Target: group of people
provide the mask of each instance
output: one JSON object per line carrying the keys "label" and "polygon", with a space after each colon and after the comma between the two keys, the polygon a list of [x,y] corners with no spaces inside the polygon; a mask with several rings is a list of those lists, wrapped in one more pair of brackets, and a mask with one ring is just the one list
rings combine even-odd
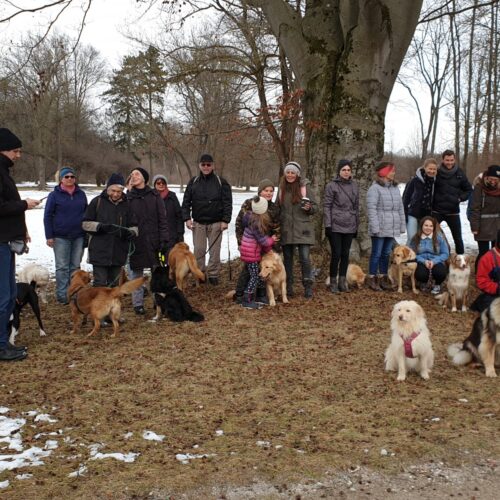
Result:
{"label": "group of people", "polygon": [[[116,286],[123,266],[127,265],[130,278],[142,277],[144,270],[164,264],[170,249],[184,238],[184,227],[192,231],[195,259],[211,285],[218,285],[221,271],[220,254],[222,235],[231,220],[233,205],[231,187],[227,181],[215,173],[215,163],[212,155],[204,154],[199,159],[199,174],[188,182],[181,205],[163,175],[155,175],[149,187],[149,173],[140,166],[133,168],[126,180],[117,172],[110,176],[103,191],[88,204],[85,192],[78,186],[76,171],[70,167],[60,168],[58,184],[48,196],[44,216],[46,244],[54,250],[56,273],[56,298],[62,305],[71,300],[67,293],[72,272],[80,267],[84,249],[88,245],[89,262],[93,265],[94,286]],[[376,164],[374,180],[366,195],[368,231],[372,243],[367,280],[369,288],[376,291],[393,289],[388,276],[389,258],[396,238],[407,232],[407,244],[415,250],[417,263],[416,280],[425,285],[432,284],[436,294],[447,275],[446,261],[451,250],[439,224],[445,220],[451,231],[457,253],[463,253],[459,203],[469,199],[468,215],[481,259],[477,273],[477,284],[486,295],[485,302],[499,294],[500,230],[500,166],[492,165],[475,179],[473,187],[456,163],[453,151],[443,152],[441,165],[429,158],[409,182],[402,197],[395,179],[396,169],[390,161]],[[246,308],[258,309],[267,303],[264,285],[259,277],[258,267],[262,254],[273,248],[282,252],[287,276],[287,295],[294,296],[294,256],[297,249],[305,298],[313,298],[313,273],[310,252],[315,242],[314,216],[319,208],[308,180],[304,177],[299,163],[291,161],[285,165],[274,202],[275,184],[267,178],[259,183],[257,196],[244,202],[236,220],[236,237],[244,265],[237,282],[235,299]],[[21,155],[21,141],[8,129],[0,128],[0,267],[9,271],[0,276],[0,360],[18,360],[27,356],[26,348],[10,345],[7,331],[16,296],[14,243],[31,241],[25,222],[25,211],[37,207],[41,201],[32,199],[21,200],[9,170]],[[335,178],[326,185],[323,208],[325,235],[331,247],[330,274],[330,292],[335,293],[348,292],[347,275],[350,247],[359,230],[360,190],[353,176],[353,163],[344,159],[339,161]],[[135,314],[144,315],[144,289],[140,288],[131,295]]]}

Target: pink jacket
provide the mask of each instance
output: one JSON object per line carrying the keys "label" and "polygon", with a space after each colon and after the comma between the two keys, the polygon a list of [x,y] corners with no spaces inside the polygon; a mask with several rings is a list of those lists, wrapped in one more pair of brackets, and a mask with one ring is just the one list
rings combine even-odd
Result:
{"label": "pink jacket", "polygon": [[273,237],[261,234],[256,228],[252,228],[248,225],[250,216],[250,212],[244,215],[243,222],[244,230],[240,248],[240,257],[243,262],[250,263],[260,262],[262,254],[270,251],[274,243]]}

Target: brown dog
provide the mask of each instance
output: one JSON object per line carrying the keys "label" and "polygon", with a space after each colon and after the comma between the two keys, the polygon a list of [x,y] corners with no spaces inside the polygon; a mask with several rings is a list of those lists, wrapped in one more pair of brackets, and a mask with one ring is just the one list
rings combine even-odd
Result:
{"label": "brown dog", "polygon": [[461,303],[461,311],[466,313],[467,309],[470,275],[471,271],[470,267],[471,259],[469,255],[461,254],[452,254],[449,260],[449,273],[447,281],[447,291],[435,297],[443,307],[450,306],[452,312],[457,312],[457,298]]}
{"label": "brown dog", "polygon": [[170,279],[175,279],[178,289],[183,291],[185,286],[185,279],[190,271],[199,281],[205,281],[205,277],[203,273],[197,265],[194,255],[190,250],[188,245],[183,242],[179,242],[173,247],[168,256],[169,272]]}
{"label": "brown dog", "polygon": [[80,315],[90,315],[94,322],[94,327],[88,336],[95,335],[100,329],[100,321],[108,315],[113,323],[113,337],[118,335],[119,331],[119,319],[121,311],[121,297],[125,294],[130,293],[144,284],[146,278],[142,277],[125,283],[115,288],[101,287],[93,287],[89,286],[90,280],[90,274],[82,270],[78,270],[73,273],[68,291],[68,297],[71,309],[73,325],[72,333],[76,334],[80,328]]}
{"label": "brown dog", "polygon": [[362,288],[364,284],[366,275],[358,264],[349,264],[347,270],[346,278],[347,282],[350,287],[356,285],[358,289]]}
{"label": "brown dog", "polygon": [[403,276],[409,276],[411,280],[412,290],[414,294],[419,294],[418,290],[416,289],[415,276],[415,272],[417,267],[416,256],[415,252],[410,247],[403,245],[399,245],[394,248],[391,257],[391,264],[389,270],[389,278],[393,286],[397,284],[399,293],[403,292],[402,284]]}
{"label": "brown dog", "polygon": [[281,256],[275,252],[271,251],[263,255],[260,264],[260,271],[259,276],[265,280],[266,284],[266,289],[270,306],[275,306],[276,303],[274,291],[281,292],[282,299],[283,303],[288,303],[286,287],[286,273]]}

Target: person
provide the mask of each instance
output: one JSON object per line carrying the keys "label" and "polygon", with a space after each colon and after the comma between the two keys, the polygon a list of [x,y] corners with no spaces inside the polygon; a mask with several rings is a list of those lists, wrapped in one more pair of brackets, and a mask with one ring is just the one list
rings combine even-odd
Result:
{"label": "person", "polygon": [[435,182],[438,168],[438,162],[433,158],[429,158],[424,161],[424,165],[418,168],[416,174],[407,184],[403,193],[403,203],[405,211],[406,219],[407,245],[409,246],[418,229],[419,220],[424,217],[431,215],[434,195]]}
{"label": "person", "polygon": [[39,206],[39,200],[29,198],[21,200],[16,184],[10,174],[10,169],[21,156],[22,141],[12,132],[6,128],[0,128],[0,361],[8,361],[21,360],[27,358],[27,350],[25,346],[14,346],[9,341],[9,321],[14,310],[17,294],[15,271],[15,254],[8,243],[18,241],[26,243],[31,242],[27,229],[25,219],[25,211]]}
{"label": "person", "polygon": [[74,169],[70,167],[62,167],[59,172],[59,183],[49,195],[46,202],[44,214],[44,223],[46,244],[54,250],[56,278],[56,300],[61,304],[68,304],[67,292],[72,274],[80,266],[84,250],[85,233],[82,227],[83,216],[88,205],[86,193],[78,186]]}
{"label": "person", "polygon": [[153,187],[160,195],[164,202],[165,206],[168,229],[170,235],[172,235],[171,241],[175,245],[176,243],[184,241],[184,223],[182,215],[182,210],[179,202],[176,193],[169,189],[167,183],[167,179],[164,175],[158,174],[153,177]]}
{"label": "person", "polygon": [[433,282],[431,294],[439,294],[441,291],[441,285],[446,278],[448,272],[446,261],[450,256],[448,244],[444,235],[440,229],[439,224],[436,219],[430,216],[426,216],[421,219],[418,229],[411,242],[410,247],[416,252],[417,267],[415,273],[415,280],[424,285]]}
{"label": "person", "polygon": [[277,200],[280,210],[281,241],[287,278],[287,297],[293,297],[293,264],[295,247],[298,247],[299,260],[301,267],[305,298],[309,299],[313,297],[313,290],[312,285],[313,281],[310,254],[310,248],[315,242],[315,236],[313,216],[317,210],[317,206],[314,200],[312,191],[309,186],[309,180],[301,177],[301,165],[293,160],[285,164],[284,173],[280,181]]}
{"label": "person", "polygon": [[500,230],[500,165],[490,165],[480,178],[473,190],[470,207],[470,213],[469,218],[471,229],[478,246],[478,254],[476,260],[476,272],[479,260],[489,249],[493,247],[497,232]]}
{"label": "person", "polygon": [[82,228],[90,234],[88,246],[89,263],[93,265],[93,286],[98,287],[114,287],[118,285],[121,269],[126,263],[129,252],[134,240],[138,235],[138,230],[136,217],[132,212],[130,203],[124,193],[125,181],[121,174],[113,173],[108,180],[106,186],[102,193],[91,201],[83,217]]}
{"label": "person", "polygon": [[435,185],[434,195],[431,215],[437,219],[439,223],[445,221],[450,229],[455,245],[455,252],[458,254],[464,254],[464,247],[461,230],[460,209],[460,203],[467,200],[472,190],[472,187],[465,174],[456,164],[455,157],[455,153],[451,150],[445,150],[442,154],[442,162],[438,170]]}
{"label": "person", "polygon": [[[192,230],[194,251],[198,266],[208,277],[208,283],[212,285],[218,285],[220,273],[220,254],[223,231],[227,230],[232,214],[232,196],[231,187],[225,179],[215,174],[215,164],[212,156],[204,153],[200,158],[199,164],[200,174],[192,178],[186,187],[182,205],[183,218],[188,229]],[[209,253],[208,265],[206,265],[205,255]]]}
{"label": "person", "polygon": [[350,160],[342,159],[338,162],[337,171],[337,176],[326,186],[324,198],[324,214],[325,236],[328,238],[331,250],[330,269],[330,289],[331,293],[348,292],[348,287],[346,277],[349,260],[349,253],[352,242],[358,230],[359,222],[359,189],[357,183],[352,180],[352,164]]}
{"label": "person", "polygon": [[244,230],[240,247],[240,258],[246,265],[249,276],[249,279],[245,289],[242,304],[244,308],[260,309],[263,304],[258,304],[255,300],[255,295],[258,285],[261,280],[259,277],[259,264],[262,254],[270,251],[277,238],[276,233],[272,236],[268,236],[271,226],[270,217],[268,213],[268,202],[265,197],[255,196],[251,202],[251,211],[247,211],[243,217],[242,223]]}
{"label": "person", "polygon": [[[129,265],[130,271],[130,280],[144,276],[144,268],[153,269],[160,264],[159,253],[167,260],[169,249],[173,247],[174,235],[169,233],[164,202],[159,193],[148,185],[149,174],[143,167],[135,167],[130,174],[130,190],[127,194],[130,204],[132,213],[136,218],[139,232],[138,236],[134,242],[135,246],[134,252],[130,255]],[[136,314],[145,315],[144,302],[144,288],[140,287],[132,293],[132,303]]]}
{"label": "person", "polygon": [[377,164],[375,168],[376,174],[375,179],[367,192],[367,202],[368,232],[371,237],[372,245],[369,263],[369,273],[366,280],[369,288],[376,291],[385,290],[393,290],[388,275],[389,260],[395,238],[406,231],[404,209],[399,189],[394,179],[396,171],[394,164],[390,162],[384,161]]}
{"label": "person", "polygon": [[[257,195],[266,199],[268,203],[267,212],[270,219],[269,232],[268,236],[276,235],[276,242],[274,246],[276,250],[280,239],[280,213],[278,205],[272,201],[275,187],[273,182],[269,179],[264,179],[258,183]],[[235,232],[238,246],[240,248],[244,230],[243,223],[243,216],[251,210],[253,197],[244,201],[239,212],[235,222]],[[241,271],[236,284],[235,300],[238,304],[242,302],[245,289],[249,279],[249,274],[246,264]],[[266,291],[264,286],[259,286],[256,291],[256,297],[255,299],[257,303],[267,304],[268,302],[266,295]]]}
{"label": "person", "polygon": [[470,309],[481,314],[496,298],[500,297],[500,229],[496,235],[496,242],[494,247],[486,252],[479,260],[476,276],[476,283],[481,292],[482,292],[471,305]]}

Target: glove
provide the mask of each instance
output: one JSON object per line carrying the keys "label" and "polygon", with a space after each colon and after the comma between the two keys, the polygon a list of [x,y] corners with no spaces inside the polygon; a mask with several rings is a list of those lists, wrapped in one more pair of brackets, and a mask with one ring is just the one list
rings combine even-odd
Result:
{"label": "glove", "polygon": [[160,244],[159,251],[163,254],[168,254],[169,250],[169,246],[167,242],[160,242]]}
{"label": "glove", "polygon": [[122,228],[121,233],[121,239],[125,241],[130,241],[134,239],[136,235],[135,236],[135,232],[128,228]]}
{"label": "glove", "polygon": [[325,235],[328,239],[332,235],[332,231],[331,227],[325,227]]}
{"label": "glove", "polygon": [[111,224],[99,224],[97,228],[97,232],[103,234],[109,234],[115,231],[115,227]]}

